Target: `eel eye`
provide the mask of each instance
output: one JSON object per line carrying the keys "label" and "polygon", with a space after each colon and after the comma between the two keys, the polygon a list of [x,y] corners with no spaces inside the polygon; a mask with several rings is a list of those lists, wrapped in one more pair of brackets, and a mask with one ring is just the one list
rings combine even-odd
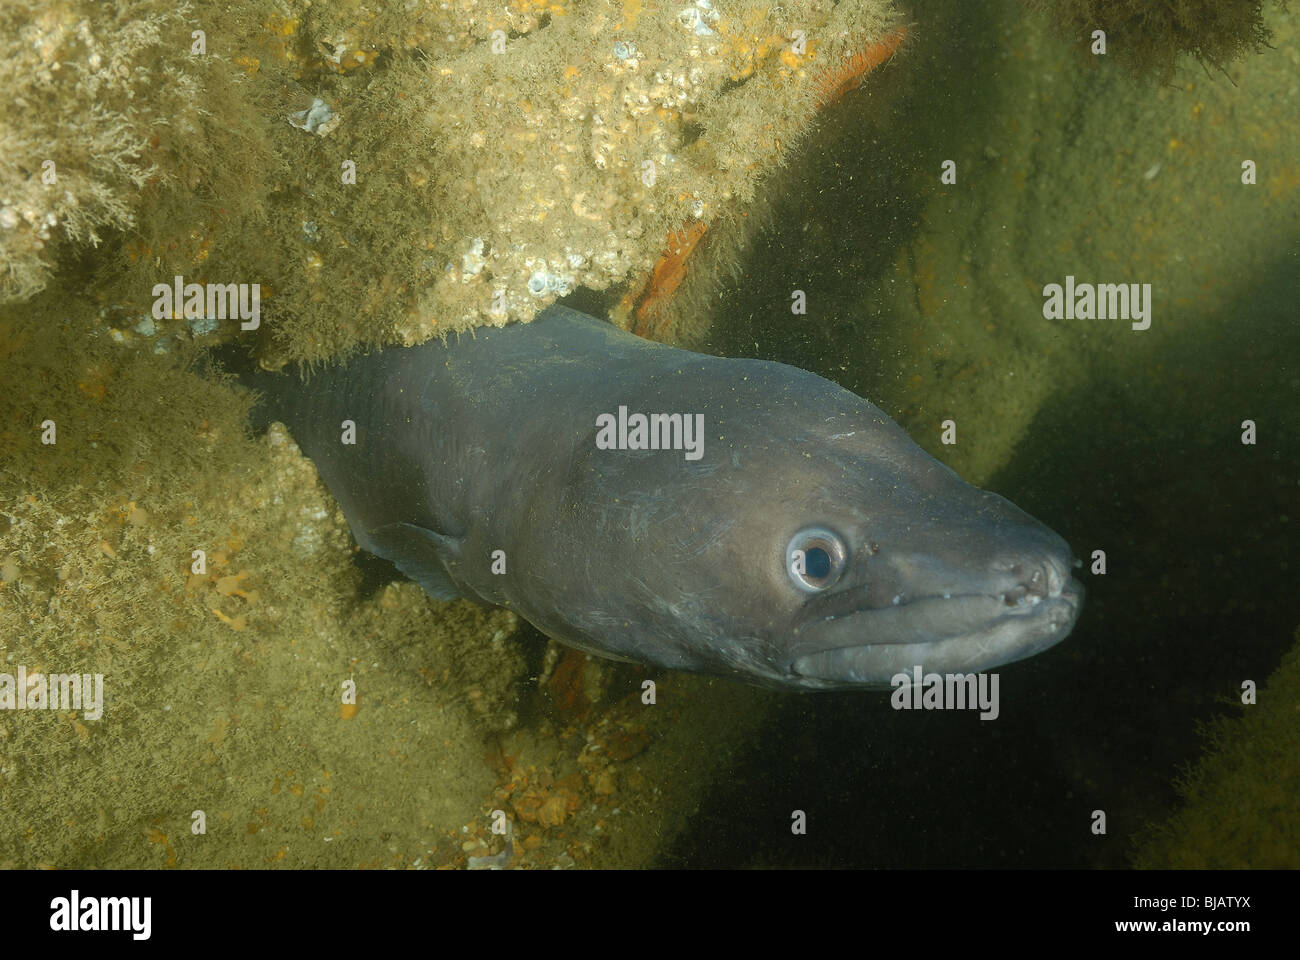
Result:
{"label": "eel eye", "polygon": [[786,569],[794,585],[804,592],[817,593],[830,588],[841,576],[846,566],[847,551],[841,538],[831,531],[821,527],[807,527],[795,534],[786,548]]}

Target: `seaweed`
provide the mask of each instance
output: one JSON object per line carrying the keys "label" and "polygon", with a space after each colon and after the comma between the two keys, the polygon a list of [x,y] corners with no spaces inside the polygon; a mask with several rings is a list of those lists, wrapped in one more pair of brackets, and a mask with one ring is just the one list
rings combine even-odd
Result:
{"label": "seaweed", "polygon": [[[1025,0],[1032,7],[1050,17],[1064,35],[1087,42],[1095,30],[1105,30],[1108,54],[1137,76],[1170,83],[1181,55],[1187,54],[1207,68],[1213,68],[1226,75],[1229,63],[1251,53],[1259,53],[1270,46],[1272,35],[1264,20],[1264,0]],[[1273,0],[1279,8],[1285,8],[1287,0]]]}

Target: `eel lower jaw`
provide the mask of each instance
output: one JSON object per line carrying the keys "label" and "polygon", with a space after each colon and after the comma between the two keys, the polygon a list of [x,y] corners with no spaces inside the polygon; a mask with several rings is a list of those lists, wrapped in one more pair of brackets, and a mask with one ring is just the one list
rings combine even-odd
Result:
{"label": "eel lower jaw", "polygon": [[926,673],[979,673],[1000,665],[1036,655],[1062,641],[1074,625],[1082,605],[1083,587],[1075,580],[1062,578],[1048,594],[1033,594],[1015,590],[999,594],[923,598],[896,606],[863,610],[822,620],[798,631],[795,654],[788,667],[794,683],[810,688],[889,687],[893,677],[919,666]]}

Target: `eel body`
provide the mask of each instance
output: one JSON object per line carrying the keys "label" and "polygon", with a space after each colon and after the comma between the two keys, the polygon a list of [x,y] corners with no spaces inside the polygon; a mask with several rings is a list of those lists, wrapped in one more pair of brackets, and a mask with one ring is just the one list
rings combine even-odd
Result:
{"label": "eel body", "polygon": [[282,420],[337,499],[361,548],[388,559],[437,598],[465,596],[511,609],[561,642],[605,656],[804,690],[887,686],[900,671],[974,672],[1033,655],[1064,639],[1079,614],[1083,589],[1070,577],[1071,551],[1060,537],[1001,497],[973,487],[918,447],[879,408],[817,375],[775,362],[707,356],[647,341],[568,308],[551,307],[533,321],[409,348],[385,349],[315,373],[307,383],[283,374],[256,376],[264,419]]}

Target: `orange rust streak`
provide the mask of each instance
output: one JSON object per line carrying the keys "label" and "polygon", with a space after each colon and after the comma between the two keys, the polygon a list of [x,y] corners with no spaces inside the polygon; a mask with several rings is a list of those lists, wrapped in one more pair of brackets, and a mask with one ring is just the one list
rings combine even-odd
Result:
{"label": "orange rust streak", "polygon": [[868,73],[887,60],[896,52],[906,35],[906,28],[899,27],[876,43],[865,48],[847,59],[841,67],[828,71],[818,82],[819,91],[818,106],[825,106],[857,87]]}
{"label": "orange rust streak", "polygon": [[669,299],[685,277],[686,262],[707,229],[703,222],[697,221],[669,235],[666,249],[653,268],[645,297],[637,307],[635,333],[640,336],[650,335],[653,320],[661,304]]}

